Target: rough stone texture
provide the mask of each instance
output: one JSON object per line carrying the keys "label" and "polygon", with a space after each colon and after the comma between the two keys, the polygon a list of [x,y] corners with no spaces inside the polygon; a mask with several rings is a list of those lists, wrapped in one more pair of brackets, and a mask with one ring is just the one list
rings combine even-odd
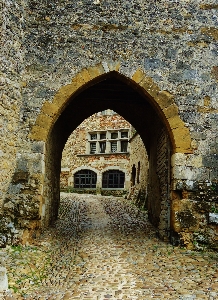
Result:
{"label": "rough stone texture", "polygon": [[3,299],[14,299],[19,300],[23,299],[44,300],[48,299],[71,300],[104,300],[109,299],[118,300],[129,299],[136,300],[159,299],[172,300],[205,299],[216,300],[218,296],[217,260],[218,254],[212,251],[193,251],[167,244],[156,237],[156,229],[148,222],[147,213],[136,208],[130,201],[120,198],[91,195],[79,195],[69,193],[61,196],[59,217],[54,227],[47,228],[41,237],[35,240],[34,245],[19,246],[13,247],[7,246],[6,250],[8,254],[7,264],[10,290]]}
{"label": "rough stone texture", "polygon": [[[22,65],[22,58],[23,54],[21,51],[22,31],[22,22],[20,21],[20,17],[22,9],[8,1],[4,1],[1,5],[1,14],[0,18],[1,28],[1,51],[0,88],[0,128],[1,146],[0,150],[1,164],[1,172],[0,170],[1,181],[0,204],[3,205],[3,196],[6,191],[11,180],[12,175],[16,165],[17,130],[19,118],[19,107],[21,99],[21,92],[19,72]],[[15,35],[12,31],[12,27],[17,34]],[[10,19],[13,13],[14,19]],[[17,23],[15,19],[19,20]]]}
{"label": "rough stone texture", "polygon": [[111,169],[117,169],[125,172],[125,190],[129,190],[130,182],[129,157],[129,153],[110,153],[110,149],[106,149],[106,154],[90,155],[88,139],[88,133],[91,132],[125,129],[130,130],[130,124],[118,114],[109,115],[102,115],[101,113],[97,113],[84,120],[73,132],[68,139],[62,154],[62,162],[61,183],[61,188],[74,188],[74,175],[78,170],[87,169],[94,171],[97,175],[97,180],[96,189],[98,193],[103,192],[105,195],[113,191],[100,191],[102,184],[102,175],[104,171]]}
{"label": "rough stone texture", "polygon": [[[6,253],[4,252],[0,252],[0,293],[6,291],[8,288],[8,279],[6,271],[5,264]],[[1,293],[0,295],[1,297]]]}
{"label": "rough stone texture", "polygon": [[158,127],[157,133],[153,137],[153,141],[152,146],[150,152],[148,179],[148,194],[147,205],[149,218],[156,227],[159,228],[159,235],[164,239],[168,240],[170,233],[169,215],[170,213],[170,162],[170,143],[167,135],[165,131],[157,121],[155,125]]}
{"label": "rough stone texture", "polygon": [[138,206],[142,208],[146,207],[147,192],[148,176],[148,156],[145,147],[141,138],[134,128],[131,129],[132,136],[130,140],[130,162],[129,167],[131,174],[131,187],[128,194],[127,198],[133,201]]}
{"label": "rough stone texture", "polygon": [[[1,216],[1,246],[7,243],[16,243],[23,239],[31,239],[44,224],[49,224],[57,215],[61,153],[70,134],[83,120],[96,112],[110,107],[126,118],[139,132],[150,156],[151,144],[151,136],[157,132],[153,120],[158,116],[160,122],[165,129],[171,141],[171,154],[178,156],[185,154],[184,159],[172,167],[172,175],[170,179],[172,200],[171,211],[172,217],[178,214],[172,207],[179,207],[179,216],[185,216],[186,208],[172,204],[185,198],[189,202],[191,207],[197,202],[204,201],[210,203],[205,210],[195,214],[195,210],[190,212],[197,221],[206,220],[199,233],[207,235],[207,241],[212,244],[216,244],[217,226],[207,225],[210,208],[216,206],[218,130],[217,73],[217,0],[212,0],[208,4],[198,0],[184,1],[160,1],[156,3],[137,0],[131,1],[70,1],[15,1],[3,0],[0,5],[1,13],[1,63],[0,129],[2,133],[0,139],[1,172],[0,177],[1,189],[0,194],[1,204],[5,203]],[[127,91],[134,90],[134,101],[125,95],[126,99],[122,98],[122,93],[109,99],[110,94],[103,89],[104,101],[95,100],[94,85],[98,91],[98,98],[100,93],[101,81],[108,79],[109,71],[112,79],[125,83]],[[195,233],[187,226],[182,232],[174,232],[188,239],[192,244]],[[93,98],[88,98],[90,90]]]}

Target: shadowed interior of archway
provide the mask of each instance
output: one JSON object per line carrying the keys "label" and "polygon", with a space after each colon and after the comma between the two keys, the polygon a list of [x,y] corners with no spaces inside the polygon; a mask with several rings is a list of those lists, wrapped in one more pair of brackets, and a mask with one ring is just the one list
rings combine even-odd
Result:
{"label": "shadowed interior of archway", "polygon": [[162,200],[162,192],[161,187],[162,183],[159,178],[158,169],[159,167],[157,161],[163,156],[158,149],[159,145],[159,139],[163,140],[161,134],[165,136],[165,145],[167,149],[167,155],[164,151],[164,160],[166,155],[168,160],[164,162],[165,168],[166,185],[169,185],[170,164],[168,159],[171,147],[170,139],[167,130],[156,109],[151,104],[149,99],[141,94],[140,90],[137,90],[137,84],[135,87],[127,81],[113,75],[113,73],[109,76],[100,78],[91,85],[89,85],[70,99],[54,125],[47,140],[46,147],[46,162],[45,160],[46,176],[45,180],[49,184],[45,184],[44,195],[46,207],[45,225],[51,224],[57,217],[59,202],[59,188],[62,152],[68,138],[73,131],[82,121],[98,111],[103,111],[109,107],[115,111],[131,123],[140,135],[146,148],[149,158],[150,172],[149,170],[150,186],[148,205],[151,220],[158,228],[160,221],[160,216],[162,212],[161,204]]}

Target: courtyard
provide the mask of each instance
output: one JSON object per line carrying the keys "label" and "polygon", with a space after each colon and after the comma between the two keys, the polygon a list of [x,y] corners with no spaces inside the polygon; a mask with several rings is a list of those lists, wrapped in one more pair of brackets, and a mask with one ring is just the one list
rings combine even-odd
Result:
{"label": "courtyard", "polygon": [[36,238],[34,245],[16,246],[7,246],[6,250],[8,256],[6,265],[8,273],[10,291],[2,299],[88,299],[92,300],[115,299],[129,299],[133,300],[152,299],[218,299],[218,255],[213,252],[202,251],[198,252],[176,247],[162,241],[157,237],[155,228],[148,221],[146,211],[141,211],[130,202],[124,199],[110,196],[106,197],[95,195],[62,193],[58,219],[54,226],[44,231],[42,235]]}

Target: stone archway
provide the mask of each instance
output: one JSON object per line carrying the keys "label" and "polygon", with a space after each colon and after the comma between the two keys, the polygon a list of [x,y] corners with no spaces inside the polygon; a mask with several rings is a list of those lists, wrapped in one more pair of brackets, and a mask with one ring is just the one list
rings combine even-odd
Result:
{"label": "stone archway", "polygon": [[[170,225],[169,214],[170,186],[172,183],[173,174],[171,174],[169,155],[192,153],[189,130],[181,119],[178,113],[178,108],[174,101],[173,95],[166,91],[161,91],[151,78],[147,76],[142,70],[137,69],[130,78],[120,73],[120,63],[103,63],[83,70],[72,79],[72,83],[61,88],[55,96],[52,102],[45,102],[42,108],[41,112],[38,116],[29,136],[34,143],[45,143],[45,149],[44,157],[45,161],[45,169],[44,176],[41,181],[43,187],[43,191],[40,199],[40,209],[41,227],[48,226],[56,219],[59,205],[59,181],[61,154],[67,139],[72,131],[78,126],[80,122],[93,113],[110,107],[119,113],[133,125],[141,135],[150,156],[153,161],[153,170],[150,177],[151,179],[154,173],[159,174],[151,181],[154,182],[159,182],[158,192],[156,196],[159,200],[155,202],[152,196],[150,202],[150,210],[151,220],[156,224],[163,237],[169,229]],[[160,156],[158,150],[159,144],[166,140],[161,149],[164,153],[166,160],[164,165],[167,170],[167,174],[160,170],[160,166],[163,162],[157,163]],[[159,187],[163,184],[167,186],[167,193]],[[166,181],[160,182],[158,176],[167,177]],[[155,188],[155,184],[151,183],[151,196]],[[167,206],[162,204],[168,201]],[[161,225],[161,220],[164,220]]]}
{"label": "stone archway", "polygon": [[[81,92],[84,88],[94,84],[101,76],[109,74],[113,72],[119,74],[120,64],[119,62],[111,63],[104,62],[96,66],[84,69],[80,72],[72,79],[72,83],[62,87],[55,96],[52,102],[45,102],[37,119],[31,131],[29,136],[32,140],[39,141],[46,141],[50,131],[55,122],[64,109],[68,102],[69,98],[76,95]],[[145,95],[150,102],[155,106],[166,126],[171,137],[174,153],[192,153],[191,144],[191,139],[189,130],[181,119],[178,113],[178,108],[174,101],[173,95],[167,91],[161,91],[152,78],[148,77],[141,69],[137,69],[134,73],[131,78],[126,78],[130,83],[135,84],[138,90]]]}

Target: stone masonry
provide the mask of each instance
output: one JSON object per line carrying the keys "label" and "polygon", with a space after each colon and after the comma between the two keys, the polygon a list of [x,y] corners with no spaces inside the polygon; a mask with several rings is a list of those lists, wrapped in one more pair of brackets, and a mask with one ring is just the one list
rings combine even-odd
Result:
{"label": "stone masonry", "polygon": [[148,181],[148,168],[149,170],[148,156],[142,140],[140,136],[135,129],[136,128],[131,128],[130,149],[130,163],[129,167],[131,174],[131,187],[129,191],[128,198],[129,199],[135,202],[137,206],[144,208],[148,208],[146,206],[147,191]]}
{"label": "stone masonry", "polygon": [[[149,171],[154,181],[150,183],[151,188],[148,192],[148,205],[151,209],[150,219],[156,224],[161,236],[165,234],[173,242],[200,249],[206,245],[218,249],[218,230],[216,222],[210,216],[218,212],[218,132],[218,108],[217,95],[218,67],[217,59],[218,39],[218,26],[217,1],[183,0],[179,1],[169,0],[148,2],[139,0],[129,1],[97,1],[87,0],[75,1],[69,0],[63,1],[3,0],[0,5],[1,46],[0,61],[0,155],[1,159],[0,182],[1,222],[0,220],[1,245],[30,241],[45,227],[53,223],[56,218],[60,199],[59,190],[62,151],[67,140],[73,130],[86,118],[109,107],[121,115],[137,129],[145,145],[149,160]],[[166,188],[157,192],[154,182],[160,186],[163,172],[161,156],[169,174],[168,181],[164,183]],[[162,219],[169,219],[165,228],[158,228]],[[160,132],[164,133],[164,143],[160,149]],[[164,209],[161,194],[166,198]],[[157,201],[153,202],[153,195],[157,195]],[[170,161],[166,160],[169,153]]]}
{"label": "stone masonry", "polygon": [[[79,171],[84,169],[93,170],[97,175],[97,185],[94,193],[101,193],[102,183],[102,175],[105,171],[113,169],[121,171],[125,173],[125,179],[124,192],[129,190],[130,184],[129,155],[130,157],[129,148],[124,154],[118,151],[111,153],[111,149],[106,149],[104,153],[90,154],[90,149],[89,134],[92,133],[103,132],[117,130],[126,130],[130,136],[130,124],[118,114],[110,112],[110,109],[108,114],[103,114],[100,112],[91,116],[83,121],[73,132],[70,136],[63,151],[62,158],[62,165],[60,183],[62,188],[74,189],[74,174]],[[118,191],[107,191],[111,193],[118,193]],[[120,191],[122,196],[123,191]],[[86,192],[86,189],[82,191]],[[91,192],[89,189],[87,192]]]}

